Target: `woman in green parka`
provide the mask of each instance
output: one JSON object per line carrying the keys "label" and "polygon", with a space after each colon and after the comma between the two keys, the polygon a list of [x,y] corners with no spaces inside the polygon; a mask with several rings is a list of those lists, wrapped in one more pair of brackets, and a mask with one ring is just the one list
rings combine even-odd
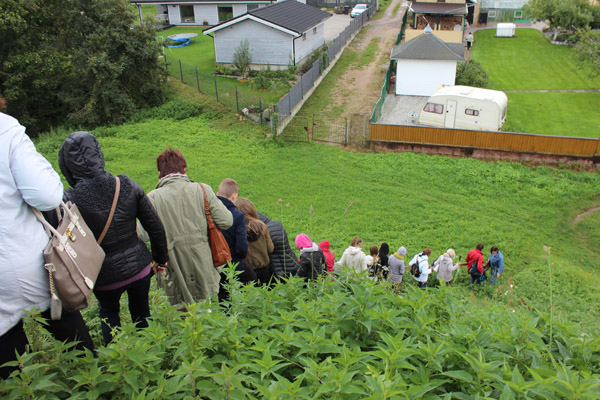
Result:
{"label": "woman in green parka", "polygon": [[[230,227],[234,221],[232,215],[217,197],[209,185],[193,182],[187,175],[187,165],[181,151],[168,148],[156,158],[159,180],[156,188],[147,195],[156,210],[165,228],[168,243],[169,261],[167,269],[158,272],[158,285],[164,289],[171,304],[192,303],[213,297],[218,294],[220,275],[214,267],[207,234],[207,224],[204,207],[204,197],[201,185],[204,187],[210,210],[215,223],[222,230]],[[139,231],[142,237],[146,233]]]}

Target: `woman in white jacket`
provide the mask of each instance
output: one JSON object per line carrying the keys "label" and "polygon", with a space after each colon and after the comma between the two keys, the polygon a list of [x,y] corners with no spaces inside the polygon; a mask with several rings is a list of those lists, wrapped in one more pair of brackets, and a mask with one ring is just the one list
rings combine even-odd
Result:
{"label": "woman in white jacket", "polygon": [[360,273],[367,270],[367,257],[361,249],[362,241],[359,237],[354,237],[351,243],[351,246],[346,249],[343,254],[339,261],[337,261],[335,265],[339,267],[344,266],[350,267],[354,269],[356,273]]}
{"label": "woman in white jacket", "polygon": [[[43,251],[49,239],[42,225],[36,218],[30,208],[31,206],[43,211],[53,210],[59,206],[63,195],[63,187],[59,177],[47,160],[37,152],[32,142],[25,133],[25,128],[13,117],[0,113],[0,205],[0,292],[0,365],[15,359],[15,352],[24,353],[28,342],[23,326],[22,318],[32,309],[40,310],[49,323],[45,326],[59,341],[72,340],[82,340],[78,347],[94,348],[86,326],[79,312],[70,313],[63,311],[61,320],[51,321],[49,311],[50,297],[48,275],[44,267]],[[0,378],[6,379],[16,367],[0,368]],[[0,97],[0,110],[4,102]]]}
{"label": "woman in white jacket", "polygon": [[427,286],[428,275],[432,272],[433,267],[430,267],[428,261],[431,254],[431,249],[427,248],[420,253],[414,256],[412,260],[408,263],[411,267],[415,264],[417,264],[419,269],[420,274],[418,277],[414,275],[414,279],[418,282],[418,286],[424,290]]}

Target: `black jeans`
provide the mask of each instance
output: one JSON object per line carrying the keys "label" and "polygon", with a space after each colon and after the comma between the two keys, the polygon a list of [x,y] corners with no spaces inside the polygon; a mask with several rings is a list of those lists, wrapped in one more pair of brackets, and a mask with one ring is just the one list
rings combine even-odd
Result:
{"label": "black jeans", "polygon": [[150,315],[148,296],[152,274],[150,272],[147,276],[118,289],[106,291],[93,291],[100,304],[99,316],[100,314],[102,332],[105,344],[109,344],[113,339],[112,331],[117,327],[121,326],[120,315],[120,299],[122,294],[126,291],[128,295],[128,305],[132,320],[138,328],[144,328],[148,326],[147,319]]}
{"label": "black jeans", "polygon": [[271,279],[271,275],[269,266],[261,268],[259,268],[254,270],[255,273],[257,277],[257,281],[258,281],[257,285],[261,286],[265,286],[269,284],[269,280]]}
{"label": "black jeans", "polygon": [[[63,310],[61,319],[55,321],[50,319],[50,308],[41,314],[47,321],[49,325],[44,325],[45,329],[52,334],[54,338],[60,341],[77,341],[76,348],[80,350],[87,348],[94,351],[94,345],[89,333],[88,329],[79,311],[71,312],[67,312]],[[16,325],[0,337],[0,366],[7,362],[16,360],[16,352],[20,354],[24,353],[29,343],[21,321]],[[9,376],[11,372],[18,369],[18,367],[0,367],[0,378],[5,379]]]}

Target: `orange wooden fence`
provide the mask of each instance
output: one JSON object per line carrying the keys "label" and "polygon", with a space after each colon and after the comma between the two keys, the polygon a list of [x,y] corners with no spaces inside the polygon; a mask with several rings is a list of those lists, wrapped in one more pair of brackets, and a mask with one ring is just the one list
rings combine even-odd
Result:
{"label": "orange wooden fence", "polygon": [[379,141],[398,142],[462,147],[520,152],[529,152],[562,155],[591,157],[600,154],[600,139],[555,136],[489,131],[478,131],[398,125],[370,124],[370,140]]}

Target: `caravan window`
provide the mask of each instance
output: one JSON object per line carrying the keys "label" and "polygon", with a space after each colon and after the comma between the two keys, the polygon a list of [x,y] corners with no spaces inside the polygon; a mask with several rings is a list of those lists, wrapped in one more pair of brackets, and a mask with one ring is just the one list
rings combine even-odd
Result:
{"label": "caravan window", "polygon": [[423,109],[424,111],[438,114],[442,114],[443,112],[443,105],[441,104],[431,103],[427,103]]}
{"label": "caravan window", "polygon": [[475,116],[479,116],[479,111],[474,109],[467,109],[469,108],[465,109],[465,113],[466,115]]}

